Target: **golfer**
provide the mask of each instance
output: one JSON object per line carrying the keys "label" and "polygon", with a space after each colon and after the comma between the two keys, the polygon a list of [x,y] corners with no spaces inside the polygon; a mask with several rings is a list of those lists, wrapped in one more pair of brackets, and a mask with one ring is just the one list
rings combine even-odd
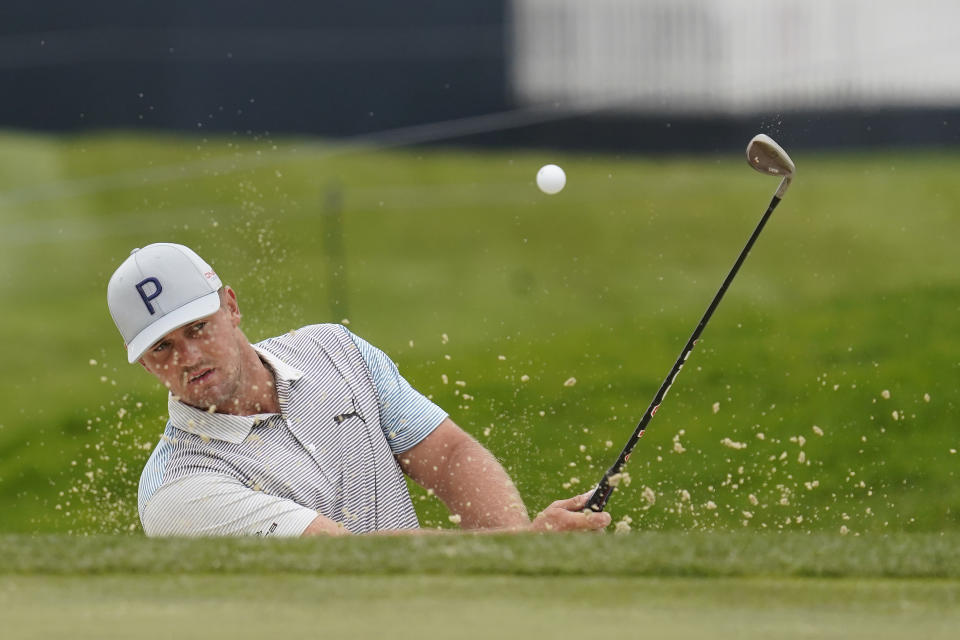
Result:
{"label": "golfer", "polygon": [[178,244],[160,243],[134,250],[112,276],[108,286],[108,307],[126,345],[128,362],[138,362],[168,389],[169,421],[141,476],[137,508],[147,536],[213,536],[246,535],[299,536],[419,531],[419,523],[408,492],[404,474],[439,497],[464,530],[537,531],[597,530],[610,524],[608,513],[580,513],[589,495],[556,501],[531,521],[515,485],[492,454],[462,430],[440,408],[410,386],[383,352],[336,324],[310,325],[252,345],[242,333],[238,297],[193,250]]}

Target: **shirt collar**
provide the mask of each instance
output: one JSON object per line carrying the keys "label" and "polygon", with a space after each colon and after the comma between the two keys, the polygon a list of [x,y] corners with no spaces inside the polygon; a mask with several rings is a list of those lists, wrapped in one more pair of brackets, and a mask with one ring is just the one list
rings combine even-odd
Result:
{"label": "shirt collar", "polygon": [[[185,404],[171,393],[168,398],[168,410],[171,423],[178,429],[198,435],[204,440],[213,439],[239,444],[245,440],[254,426],[276,415],[268,413],[243,416],[205,411]],[[252,346],[264,362],[272,368],[278,385],[282,382],[287,383],[300,379],[304,374],[294,367],[285,363],[276,356],[257,345]]]}
{"label": "shirt collar", "polygon": [[305,373],[284,362],[278,357],[259,345],[252,345],[255,350],[261,358],[264,361],[272,368],[277,378],[288,382],[300,379]]}

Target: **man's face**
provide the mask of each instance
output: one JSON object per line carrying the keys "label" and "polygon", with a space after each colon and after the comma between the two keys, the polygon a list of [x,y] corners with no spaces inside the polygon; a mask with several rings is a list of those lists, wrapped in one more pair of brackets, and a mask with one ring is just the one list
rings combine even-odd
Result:
{"label": "man's face", "polygon": [[247,340],[239,328],[240,316],[234,292],[227,287],[221,295],[221,307],[216,313],[191,323],[169,333],[147,350],[139,362],[185,404],[208,410],[211,406],[224,408],[237,397],[242,371],[242,349]]}

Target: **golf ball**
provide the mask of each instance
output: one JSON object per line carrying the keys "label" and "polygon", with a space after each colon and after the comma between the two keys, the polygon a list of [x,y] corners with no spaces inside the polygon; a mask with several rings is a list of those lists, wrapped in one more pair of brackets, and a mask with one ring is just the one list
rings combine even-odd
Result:
{"label": "golf ball", "polygon": [[552,195],[558,193],[564,188],[566,181],[566,175],[562,168],[553,164],[547,164],[539,169],[536,178],[537,185],[542,192]]}

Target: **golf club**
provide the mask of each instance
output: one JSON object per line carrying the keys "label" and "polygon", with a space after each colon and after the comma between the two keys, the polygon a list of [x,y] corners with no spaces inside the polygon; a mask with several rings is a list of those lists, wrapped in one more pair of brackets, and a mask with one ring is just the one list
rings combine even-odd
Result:
{"label": "golf club", "polygon": [[650,420],[654,416],[709,320],[773,211],[781,201],[795,174],[795,165],[783,148],[767,135],[758,133],[749,143],[746,150],[748,164],[760,173],[782,177],[781,182],[766,211],[732,267],[663,383],[657,392],[631,437],[615,462],[604,475],[594,492],[585,506],[584,510],[602,511],[619,480],[622,469],[645,430]]}

